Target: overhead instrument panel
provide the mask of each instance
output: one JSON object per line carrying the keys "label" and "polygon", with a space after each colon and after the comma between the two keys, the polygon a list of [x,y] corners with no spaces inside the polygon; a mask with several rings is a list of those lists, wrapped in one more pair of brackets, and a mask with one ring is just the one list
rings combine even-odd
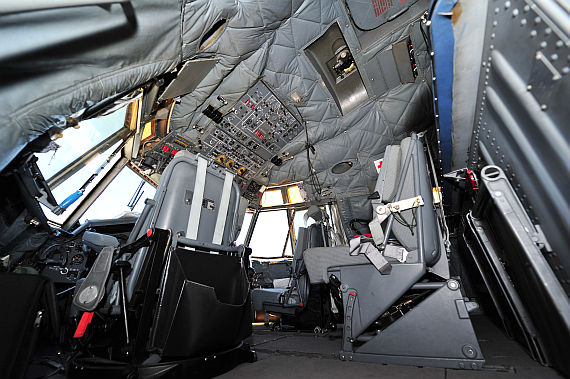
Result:
{"label": "overhead instrument panel", "polygon": [[241,98],[231,111],[226,114],[220,122],[216,124],[201,141],[201,153],[212,158],[220,164],[234,171],[244,179],[252,179],[259,171],[264,164],[278,154],[282,148],[303,130],[302,125],[277,98],[273,93],[263,82],[259,81]]}

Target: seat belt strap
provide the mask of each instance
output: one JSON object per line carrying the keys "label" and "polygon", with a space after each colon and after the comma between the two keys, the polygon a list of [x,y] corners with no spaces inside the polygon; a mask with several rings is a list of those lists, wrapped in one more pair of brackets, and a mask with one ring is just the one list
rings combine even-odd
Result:
{"label": "seat belt strap", "polygon": [[387,261],[379,250],[372,244],[370,239],[363,237],[357,237],[359,238],[354,238],[349,241],[349,253],[352,257],[360,254],[364,254],[368,259],[376,268],[381,274],[386,275],[390,274],[392,269],[392,265]]}
{"label": "seat belt strap", "polygon": [[189,220],[186,232],[186,238],[193,239],[197,239],[199,225],[201,213],[204,192],[206,176],[207,161],[203,157],[199,156],[197,158],[198,162],[196,176],[194,185],[194,189],[189,217]]}
{"label": "seat belt strap", "polygon": [[212,243],[217,244],[221,244],[222,242],[225,227],[229,205],[231,194],[234,175],[226,170],[223,189],[218,212]]}

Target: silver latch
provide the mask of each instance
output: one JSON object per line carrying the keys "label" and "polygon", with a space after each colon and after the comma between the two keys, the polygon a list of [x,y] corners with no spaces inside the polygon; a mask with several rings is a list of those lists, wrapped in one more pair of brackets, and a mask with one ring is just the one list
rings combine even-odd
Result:
{"label": "silver latch", "polygon": [[387,204],[382,204],[376,207],[377,216],[369,225],[374,241],[378,245],[382,244],[384,239],[384,232],[381,225],[392,213],[398,213],[424,205],[424,199],[420,196],[410,198]]}
{"label": "silver latch", "polygon": [[409,254],[409,253],[404,247],[387,244],[385,247],[384,251],[384,255],[385,257],[389,257],[397,260],[402,263],[405,263]]}
{"label": "silver latch", "polygon": [[536,224],[537,225],[534,225],[536,232],[533,236],[530,232],[529,234],[539,249],[543,249],[547,252],[552,252],[552,249],[540,225]]}
{"label": "silver latch", "polygon": [[41,323],[41,321],[43,317],[43,310],[41,310],[37,312],[36,317],[34,321],[34,328],[39,328]]}
{"label": "silver latch", "polygon": [[376,209],[377,216],[380,222],[382,222],[392,213],[400,213],[403,211],[418,207],[424,205],[423,197],[419,196],[414,197],[383,205],[379,205]]}

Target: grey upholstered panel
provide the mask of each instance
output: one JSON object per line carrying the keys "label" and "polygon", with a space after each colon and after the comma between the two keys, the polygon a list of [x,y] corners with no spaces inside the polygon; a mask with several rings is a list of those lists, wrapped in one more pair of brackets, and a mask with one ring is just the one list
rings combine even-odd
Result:
{"label": "grey upholstered panel", "polygon": [[293,259],[291,269],[292,273],[298,274],[300,270],[303,266],[303,252],[307,249],[308,243],[307,228],[303,227],[298,227],[297,237]]}
{"label": "grey upholstered panel", "polygon": [[[429,254],[436,250],[438,245],[435,227],[435,217],[432,202],[431,185],[429,181],[422,142],[418,140],[413,148],[413,153],[417,155],[419,173],[412,158],[406,173],[400,198],[395,200],[397,186],[408,150],[412,139],[408,137],[403,140],[399,146],[389,146],[386,150],[384,161],[377,180],[376,189],[382,196],[382,200],[373,200],[372,203],[374,207],[381,203],[385,204],[394,201],[401,200],[421,195],[425,203],[423,207],[424,227],[424,240]],[[400,243],[409,251],[416,250],[418,246],[417,237],[417,226],[413,228],[414,234],[407,226],[395,221],[392,227],[392,231]],[[409,224],[418,224],[413,214],[418,211],[409,210],[401,212],[401,216]],[[414,175],[419,175],[420,189],[415,191]]]}
{"label": "grey upholstered panel", "polygon": [[328,267],[338,266],[360,264],[370,264],[370,262],[364,255],[350,256],[348,246],[342,246],[338,247],[320,247],[307,249],[304,253],[304,258],[311,284],[322,283],[329,283],[329,278],[327,273]]}
{"label": "grey upholstered panel", "polygon": [[[186,151],[180,151],[168,165],[162,176],[154,197],[156,202],[150,226],[158,228],[172,230],[173,234],[185,233],[188,227],[191,205],[191,200],[186,201],[186,197],[193,193],[196,177],[198,161],[196,156]],[[240,201],[238,184],[234,182],[231,188],[229,205],[221,244],[228,245],[232,242],[239,216],[238,210]],[[209,199],[216,204],[220,204],[225,173],[226,172],[212,165],[207,167],[204,189],[204,198]],[[205,242],[212,242],[217,217],[220,208],[215,206],[213,210],[209,210],[202,206],[198,228],[197,240]],[[143,234],[146,227],[140,232]]]}
{"label": "grey upholstered panel", "polygon": [[[0,62],[0,70],[9,78],[19,72],[21,81],[5,81],[0,93],[3,104],[0,126],[0,167],[8,163],[22,146],[71,114],[106,97],[141,84],[155,76],[172,70],[180,63],[194,58],[215,57],[220,61],[201,81],[192,93],[182,96],[173,109],[171,128],[183,134],[194,143],[212,128],[211,121],[201,111],[211,104],[225,114],[256,81],[262,79],[288,107],[306,123],[309,138],[316,151],[310,158],[323,189],[320,197],[311,185],[306,186],[311,198],[338,199],[344,226],[353,218],[371,218],[370,201],[364,201],[373,188],[377,175],[373,162],[383,156],[386,146],[396,144],[410,132],[422,130],[431,125],[433,120],[430,85],[431,71],[429,57],[417,22],[422,12],[406,12],[389,28],[375,34],[375,41],[362,49],[342,1],[335,0],[303,0],[281,1],[246,0],[136,0],[128,13],[113,5],[108,12],[93,6],[88,12],[99,23],[125,15],[134,18],[136,27],[117,34],[105,34],[106,39],[94,40],[84,45],[85,49],[67,49],[59,56],[53,54],[44,61],[24,59]],[[341,25],[346,41],[354,56],[364,84],[370,86],[371,80],[396,83],[381,93],[368,92],[369,99],[352,112],[342,116],[320,76],[305,55],[304,48],[320,36],[336,21]],[[414,83],[402,84],[383,78],[383,73],[367,64],[378,52],[390,49],[391,45],[409,35],[412,39],[419,74]],[[255,179],[266,185],[309,179],[305,133],[301,133],[280,151],[294,157],[279,167],[266,164]],[[11,15],[0,18],[0,30],[7,41],[29,27],[31,36],[37,36],[35,23],[25,22],[27,16]],[[220,19],[226,20],[223,31],[214,43],[200,50],[200,41]],[[342,161],[351,161],[354,167],[342,175],[333,174],[330,168]],[[62,13],[73,18],[85,8],[71,8]],[[54,33],[65,23],[53,23],[48,29]],[[293,91],[302,99],[296,105],[290,100]],[[68,29],[62,29],[61,34],[70,33]],[[47,11],[37,15],[44,17]]]}
{"label": "grey upholstered panel", "polygon": [[0,76],[2,80],[0,87],[0,170],[4,168],[26,144],[53,127],[65,128],[67,117],[106,98],[132,89],[158,76],[174,69],[181,62],[181,22],[182,0],[136,0],[128,3],[99,6],[87,6],[0,15],[0,33],[2,40],[0,51]]}
{"label": "grey upholstered panel", "polygon": [[390,145],[386,149],[382,166],[380,170],[375,190],[380,194],[382,200],[387,199],[387,201],[391,201],[395,196],[397,189],[397,183],[399,176],[401,165],[400,159],[401,155],[401,150],[399,145]]}

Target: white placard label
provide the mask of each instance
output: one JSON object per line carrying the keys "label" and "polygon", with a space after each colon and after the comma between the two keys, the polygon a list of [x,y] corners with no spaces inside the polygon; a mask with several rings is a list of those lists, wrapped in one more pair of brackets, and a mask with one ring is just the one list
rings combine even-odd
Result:
{"label": "white placard label", "polygon": [[383,159],[384,158],[376,160],[375,159],[374,163],[377,173],[379,173],[381,166],[382,168]]}

